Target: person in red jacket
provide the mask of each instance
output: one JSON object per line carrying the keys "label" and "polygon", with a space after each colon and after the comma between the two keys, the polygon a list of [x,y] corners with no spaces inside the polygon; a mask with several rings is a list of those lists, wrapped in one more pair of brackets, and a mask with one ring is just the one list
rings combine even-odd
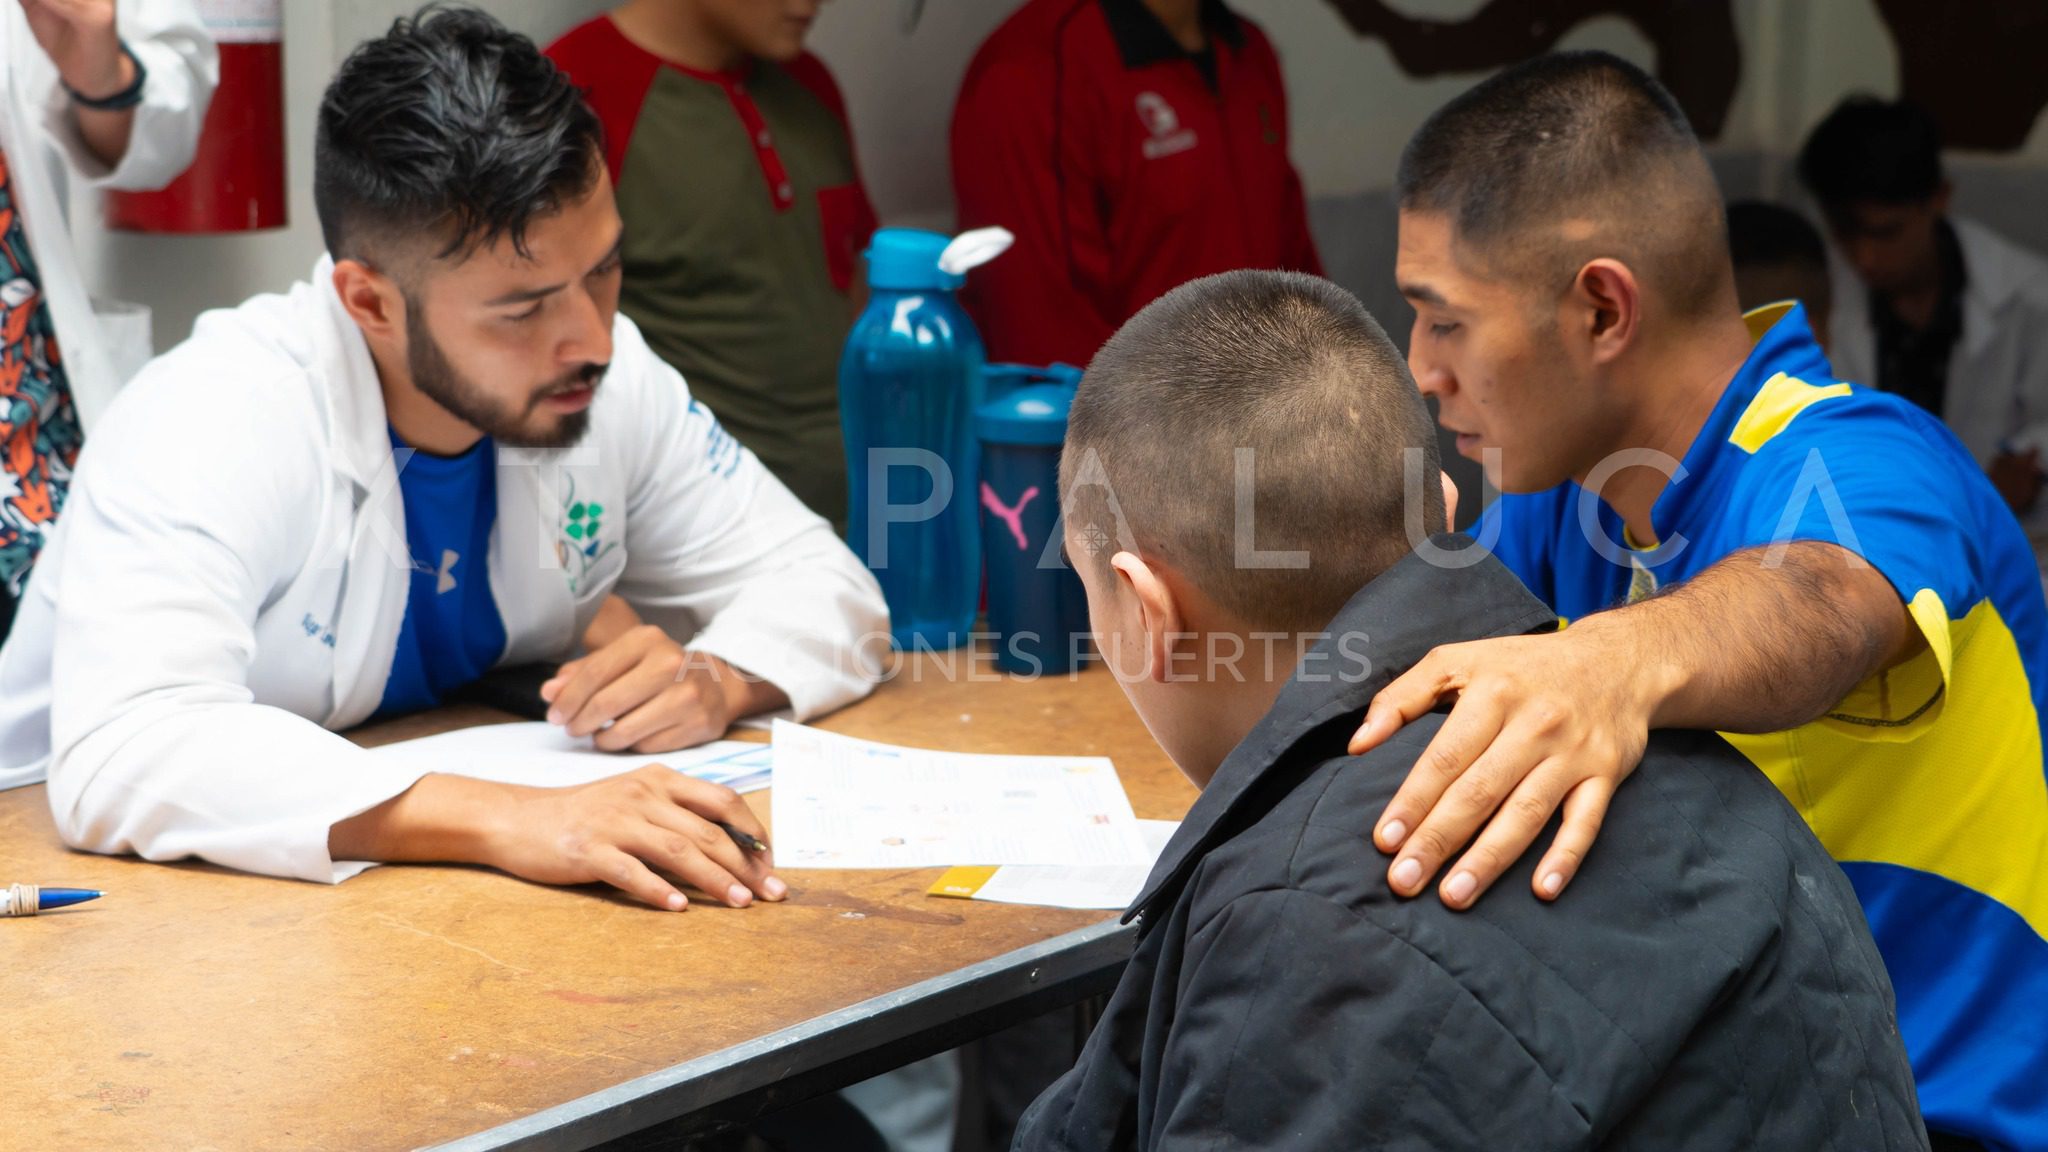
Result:
{"label": "person in red jacket", "polygon": [[1016,247],[970,279],[965,296],[994,360],[1084,364],[1119,326],[1152,300],[1194,277],[1243,268],[1322,271],[1307,222],[1301,182],[1289,160],[1286,99],[1278,57],[1260,29],[1216,0],[1028,0],[981,47],[968,70],[950,128],[953,176],[961,228],[1001,225],[1017,235]]}

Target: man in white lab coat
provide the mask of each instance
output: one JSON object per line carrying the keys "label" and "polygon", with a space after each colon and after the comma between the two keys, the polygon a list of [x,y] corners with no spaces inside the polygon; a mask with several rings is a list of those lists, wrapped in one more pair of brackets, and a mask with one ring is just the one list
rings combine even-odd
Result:
{"label": "man in white lab coat", "polygon": [[1821,206],[1836,250],[1829,357],[1839,378],[1901,393],[1941,417],[1986,468],[1995,485],[2024,522],[2040,503],[2044,464],[2048,466],[2048,262],[1979,224],[1948,214],[1951,189],[1943,170],[1939,129],[1923,109],[1854,96],[1837,107],[1811,134],[1800,155],[1800,179]]}
{"label": "man in white lab coat", "polygon": [[[742,852],[716,822],[762,832],[735,795],[657,767],[573,789],[523,788],[396,768],[334,733],[368,719],[426,707],[495,666],[569,659],[543,690],[556,722],[607,750],[653,752],[715,738],[737,717],[786,705],[803,717],[848,703],[870,688],[862,640],[886,634],[886,608],[874,579],[828,529],[726,433],[618,311],[620,230],[594,115],[533,45],[475,10],[436,10],[356,49],[326,92],[315,149],[316,200],[328,249],[308,283],[200,318],[192,338],[149,366],[113,404],[85,450],[71,497],[0,658],[0,770],[19,783],[45,771],[59,833],[81,849],[165,859],[196,856],[240,869],[333,883],[377,861],[474,861],[547,883],[607,882],[659,908],[684,908],[679,879],[735,907],[786,894],[764,854]],[[671,628],[596,621],[612,593]]]}
{"label": "man in white lab coat", "polygon": [[190,164],[217,77],[217,53],[188,0],[13,0],[0,7],[0,284],[0,639],[4,637],[35,560],[64,501],[83,430],[95,421],[119,385],[76,261],[65,212],[65,173],[87,188],[150,189],[167,184]]}

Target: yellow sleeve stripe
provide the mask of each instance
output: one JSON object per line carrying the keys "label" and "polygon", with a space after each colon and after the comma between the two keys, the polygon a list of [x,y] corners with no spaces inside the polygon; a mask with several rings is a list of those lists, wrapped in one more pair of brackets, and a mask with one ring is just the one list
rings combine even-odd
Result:
{"label": "yellow sleeve stripe", "polygon": [[1945,605],[1935,590],[1922,588],[1907,605],[1911,617],[1927,645],[1903,662],[1873,675],[1854,688],[1817,723],[1839,725],[1844,732],[1867,740],[1915,740],[1941,717],[1942,703],[1951,682],[1955,651],[1967,645],[1968,639],[1982,624],[1991,606],[1987,599],[1960,620],[1951,622]]}
{"label": "yellow sleeve stripe", "polygon": [[[1922,588],[1914,596],[1908,606],[1910,614],[1926,640],[1939,666],[1942,684],[1946,685],[1951,682],[1953,666],[1950,619],[1947,608],[1938,594],[1932,588]],[[1973,609],[1972,618],[1978,614]]]}
{"label": "yellow sleeve stripe", "polygon": [[1825,399],[1849,395],[1852,390],[1850,385],[1841,382],[1824,386],[1810,384],[1781,372],[1771,377],[1761,388],[1738,420],[1728,441],[1752,455],[1781,432],[1805,409]]}
{"label": "yellow sleeve stripe", "polygon": [[[1954,677],[1934,707],[1901,729],[1853,728],[1830,718],[1789,731],[1766,735],[1723,734],[1785,792],[1836,860],[1893,864],[1942,877],[1996,900],[2024,918],[2036,932],[2048,939],[2048,778],[2044,778],[2040,721],[2016,640],[1988,598],[1962,617],[1927,633],[1931,650],[1885,675],[1919,664],[1930,679],[1939,663]],[[1914,598],[1913,611],[1925,631],[1924,604],[1940,602],[1925,591]],[[1895,683],[1891,707],[1904,719],[1917,702],[1902,699]]]}

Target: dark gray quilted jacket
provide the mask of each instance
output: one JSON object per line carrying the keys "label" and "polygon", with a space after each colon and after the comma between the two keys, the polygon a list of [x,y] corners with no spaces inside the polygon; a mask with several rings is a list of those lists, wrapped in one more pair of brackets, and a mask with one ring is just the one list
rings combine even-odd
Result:
{"label": "dark gray quilted jacket", "polygon": [[1927,1148],[1887,978],[1849,882],[1760,772],[1711,734],[1660,733],[1614,801],[1599,842],[1561,901],[1544,906],[1529,894],[1534,851],[1468,913],[1449,912],[1436,897],[1395,899],[1367,832],[1442,720],[1432,715],[1362,759],[1342,748],[1374,691],[1438,643],[1528,632],[1554,623],[1553,615],[1492,559],[1462,570],[1436,569],[1412,556],[1358,594],[1332,626],[1328,652],[1369,653],[1371,674],[1338,657],[1307,665],[1287,687],[1268,716],[1224,764],[1163,856],[1136,908],[1142,930],[1133,959],[1076,1068],[1031,1106],[1015,1140],[1018,1150],[1196,1149],[1629,1150],[1756,1150],[1870,1152]]}

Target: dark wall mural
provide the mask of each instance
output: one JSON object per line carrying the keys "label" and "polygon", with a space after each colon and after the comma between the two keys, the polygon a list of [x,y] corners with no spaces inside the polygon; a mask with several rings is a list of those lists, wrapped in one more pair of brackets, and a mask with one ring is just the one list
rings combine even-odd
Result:
{"label": "dark wall mural", "polygon": [[1724,127],[1741,75],[1741,53],[1730,0],[1492,0],[1464,20],[1448,21],[1416,19],[1396,11],[1380,0],[1328,0],[1356,34],[1382,41],[1406,74],[1420,78],[1447,73],[1492,70],[1549,50],[1577,25],[1598,17],[1618,16],[1633,24],[1656,49],[1656,76],[1672,93],[1702,139],[1716,139]]}
{"label": "dark wall mural", "polygon": [[2043,0],[1874,0],[1898,51],[1900,95],[1928,109],[1939,123],[1947,146],[1995,152],[2012,152],[2023,146],[2048,98],[2048,3]]}
{"label": "dark wall mural", "polygon": [[[1406,16],[1381,0],[1326,0],[1358,35],[1382,41],[1404,72],[1417,78],[1494,69],[1548,50],[1577,25],[1607,15],[1627,20],[1655,47],[1657,77],[1670,89],[1703,139],[1716,139],[1724,128],[1742,73],[1742,54],[1730,0],[1491,0],[1464,20],[1429,20]],[[2008,153],[2022,147],[2048,101],[2048,0],[1870,0],[1897,49],[1899,94],[1931,111],[1951,148]],[[1825,54],[1829,46],[1819,43],[1809,48]]]}

